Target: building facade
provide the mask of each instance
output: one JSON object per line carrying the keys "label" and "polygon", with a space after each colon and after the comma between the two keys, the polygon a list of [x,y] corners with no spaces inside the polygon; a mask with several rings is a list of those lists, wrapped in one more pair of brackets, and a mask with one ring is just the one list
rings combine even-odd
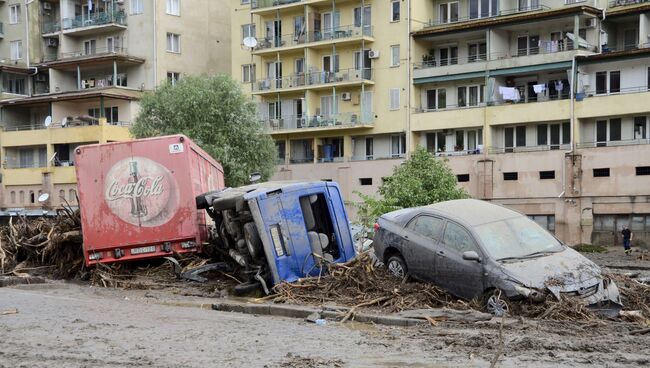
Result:
{"label": "building facade", "polygon": [[[74,168],[74,152],[76,147],[83,144],[130,140],[128,129],[138,112],[138,101],[143,93],[167,81],[173,83],[186,74],[230,72],[230,19],[229,2],[209,0],[15,0],[0,2],[0,74],[2,81],[2,93],[0,99],[0,146],[2,189],[0,197],[0,207],[4,216],[17,213],[40,214],[45,210],[67,203],[76,205],[76,180]],[[39,197],[46,192],[50,198],[39,203]]]}
{"label": "building facade", "polygon": [[418,144],[448,162],[463,187],[475,198],[491,200],[523,212],[568,243],[619,243],[621,226],[630,226],[639,244],[650,244],[650,3],[640,0],[590,1],[550,0],[444,0],[400,1],[326,0],[248,1],[232,0],[233,72],[259,103],[260,116],[278,146],[278,179],[322,179],[339,181],[349,201],[357,199],[353,191],[370,194]]}

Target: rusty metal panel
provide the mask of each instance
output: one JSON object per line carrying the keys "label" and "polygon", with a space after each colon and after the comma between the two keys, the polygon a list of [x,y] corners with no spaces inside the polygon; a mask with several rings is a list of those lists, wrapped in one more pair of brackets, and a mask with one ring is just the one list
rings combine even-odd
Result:
{"label": "rusty metal panel", "polygon": [[106,263],[118,261],[168,256],[175,252],[180,253],[199,251],[202,243],[207,240],[206,215],[196,208],[195,198],[198,194],[224,188],[223,168],[217,162],[185,136],[176,135],[123,142],[82,146],[77,149],[75,161],[82,222],[85,260],[88,265],[99,262]]}

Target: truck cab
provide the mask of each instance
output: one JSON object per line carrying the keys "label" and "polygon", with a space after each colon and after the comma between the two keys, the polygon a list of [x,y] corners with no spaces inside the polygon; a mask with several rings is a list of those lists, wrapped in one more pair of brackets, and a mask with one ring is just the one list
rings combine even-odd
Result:
{"label": "truck cab", "polygon": [[271,286],[282,281],[292,282],[302,277],[317,275],[326,271],[325,264],[346,262],[356,256],[347,215],[339,186],[333,182],[316,181],[312,182],[268,182],[207,193],[197,197],[197,208],[205,209],[215,222],[212,232],[212,244],[219,253],[226,255],[242,267],[250,283],[259,283],[267,293]]}

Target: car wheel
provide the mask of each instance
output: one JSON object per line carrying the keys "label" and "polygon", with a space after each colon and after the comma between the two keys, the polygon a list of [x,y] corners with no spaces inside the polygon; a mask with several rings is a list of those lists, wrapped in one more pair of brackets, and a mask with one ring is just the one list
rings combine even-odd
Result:
{"label": "car wheel", "polygon": [[388,258],[386,265],[388,271],[396,277],[401,278],[405,278],[408,273],[408,269],[406,264],[403,258],[399,255],[394,255]]}
{"label": "car wheel", "polygon": [[243,283],[236,285],[233,289],[234,295],[237,296],[245,296],[253,294],[261,290],[261,284],[258,282],[250,282],[248,283]]}
{"label": "car wheel", "polygon": [[260,254],[262,250],[262,242],[255,225],[253,222],[249,222],[244,225],[244,235],[247,247],[250,254],[253,259],[257,259]]}
{"label": "car wheel", "polygon": [[486,310],[491,314],[497,317],[501,317],[508,312],[508,305],[505,299],[505,294],[500,290],[496,290],[489,293],[484,297]]}

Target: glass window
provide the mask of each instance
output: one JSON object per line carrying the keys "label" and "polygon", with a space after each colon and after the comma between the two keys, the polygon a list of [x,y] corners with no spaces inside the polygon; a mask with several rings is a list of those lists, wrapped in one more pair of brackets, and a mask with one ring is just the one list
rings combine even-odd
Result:
{"label": "glass window", "polygon": [[644,224],[645,216],[635,215],[633,216],[632,217],[632,222],[630,227],[632,231],[643,231],[644,229]]}
{"label": "glass window", "polygon": [[246,65],[242,65],[242,82],[245,83],[254,82],[256,77],[255,74],[255,64],[244,64]]}
{"label": "glass window", "polygon": [[399,110],[400,108],[400,89],[398,88],[391,88],[390,91],[390,110]]}
{"label": "glass window", "polygon": [[547,145],[548,141],[547,131],[548,129],[548,125],[546,124],[539,124],[537,127],[537,145],[541,146],[546,145]]}
{"label": "glass window", "polygon": [[134,14],[141,14],[144,12],[144,8],[143,4],[144,0],[131,0],[131,13]]}
{"label": "glass window", "polygon": [[469,88],[469,106],[478,106],[479,102],[479,98],[478,94],[479,88],[478,86],[472,86],[470,87]]}
{"label": "glass window", "polygon": [[524,126],[517,126],[516,129],[516,146],[518,147],[522,147],[526,146],[526,127]]}
{"label": "glass window", "polygon": [[457,90],[458,97],[457,104],[458,107],[465,107],[466,105],[466,87],[459,87]]}
{"label": "glass window", "polygon": [[612,71],[610,72],[609,85],[609,92],[612,93],[616,93],[620,92],[620,71]]}
{"label": "glass window", "polygon": [[597,72],[596,75],[596,94],[602,94],[607,93],[607,72]]}
{"label": "glass window", "polygon": [[22,59],[22,43],[21,39],[16,41],[11,41],[10,44],[11,60],[18,60]]}
{"label": "glass window", "polygon": [[448,222],[444,234],[443,243],[449,248],[457,251],[461,253],[468,251],[478,251],[471,236],[465,229],[458,225],[452,222]]}
{"label": "glass window", "polygon": [[253,37],[254,39],[256,32],[256,28],[255,24],[245,24],[241,26],[242,32],[242,42],[245,38],[249,37]]}
{"label": "glass window", "polygon": [[562,250],[561,244],[547,231],[546,231],[533,221],[525,217],[518,217],[510,219],[498,221],[474,227],[487,252],[496,260],[513,257],[517,258],[530,256],[534,254],[546,252],[557,252]]}
{"label": "glass window", "polygon": [[645,139],[647,138],[646,127],[646,117],[644,116],[636,116],[638,117],[634,117],[634,139]]}
{"label": "glass window", "polygon": [[180,0],[167,0],[166,3],[166,10],[167,14],[173,15],[180,16]]}
{"label": "glass window", "polygon": [[400,46],[398,45],[394,45],[390,47],[391,51],[391,65],[392,67],[399,66],[400,64]]}
{"label": "glass window", "polygon": [[400,19],[400,0],[395,0],[391,1],[391,22],[398,22]]}
{"label": "glass window", "polygon": [[443,229],[444,221],[438,218],[430,216],[420,216],[413,220],[409,223],[408,227],[415,232],[425,237],[433,239],[439,239]]}
{"label": "glass window", "polygon": [[171,33],[167,33],[167,51],[170,52],[176,53],[180,53],[180,35]]}
{"label": "glass window", "polygon": [[14,4],[9,7],[10,16],[9,19],[9,23],[11,24],[15,24],[19,22],[20,22],[21,9],[19,4]]}
{"label": "glass window", "polygon": [[609,140],[612,141],[617,141],[621,140],[621,119],[610,119],[609,124],[610,122],[610,135]]}
{"label": "glass window", "polygon": [[436,90],[434,89],[432,90],[427,90],[426,93],[426,110],[435,110],[436,108]]}
{"label": "glass window", "polygon": [[437,109],[445,109],[446,107],[446,89],[438,89],[437,92]]}

